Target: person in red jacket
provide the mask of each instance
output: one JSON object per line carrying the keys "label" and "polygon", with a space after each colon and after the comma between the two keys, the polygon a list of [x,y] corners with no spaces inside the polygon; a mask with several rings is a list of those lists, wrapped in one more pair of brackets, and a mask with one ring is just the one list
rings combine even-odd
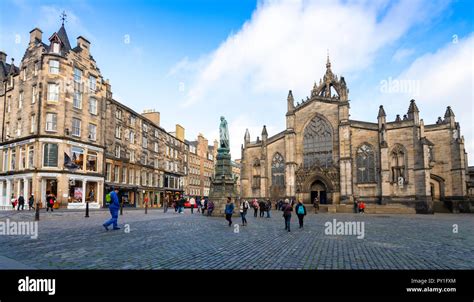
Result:
{"label": "person in red jacket", "polygon": [[365,207],[365,203],[363,201],[359,201],[359,213],[364,213]]}

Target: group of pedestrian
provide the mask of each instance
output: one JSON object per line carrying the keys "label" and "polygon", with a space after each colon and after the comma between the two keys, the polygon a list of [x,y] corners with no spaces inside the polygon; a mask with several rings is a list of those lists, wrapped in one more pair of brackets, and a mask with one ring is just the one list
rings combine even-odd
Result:
{"label": "group of pedestrian", "polygon": [[361,200],[354,198],[354,213],[365,213],[365,207],[366,207],[365,203]]}
{"label": "group of pedestrian", "polygon": [[[262,199],[259,201],[257,199],[253,199],[251,205],[254,210],[254,217],[257,217],[260,209],[260,212],[259,217],[261,218],[265,217],[267,218],[271,218],[272,201],[269,199],[266,200]],[[249,204],[248,201],[244,201],[248,204]]]}
{"label": "group of pedestrian", "polygon": [[[289,202],[291,201],[287,199],[286,198],[281,207],[281,209],[283,212],[283,216],[285,223],[285,228],[289,233],[291,230],[291,219],[293,210],[293,206],[294,202]],[[301,200],[299,200],[294,209],[296,214],[298,218],[299,226],[299,228],[303,228],[304,222],[304,218],[307,214],[306,208]]]}
{"label": "group of pedestrian", "polygon": [[[25,204],[26,200],[21,192],[17,198],[15,198],[14,194],[11,194],[11,200],[10,200],[14,211],[16,209],[19,211],[23,211],[25,208]],[[35,210],[35,200],[33,192],[29,197],[28,200],[28,210]],[[51,194],[54,198],[54,195],[53,195],[48,192],[47,195],[47,206],[48,204],[48,198]],[[54,204],[54,201],[52,206],[51,207],[51,211]],[[54,200],[55,202],[55,197]]]}

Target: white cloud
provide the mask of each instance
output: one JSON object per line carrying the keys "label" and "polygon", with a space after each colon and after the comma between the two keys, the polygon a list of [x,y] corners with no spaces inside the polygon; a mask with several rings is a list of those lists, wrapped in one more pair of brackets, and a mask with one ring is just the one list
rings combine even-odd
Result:
{"label": "white cloud", "polygon": [[[209,118],[217,120],[217,115],[224,114],[228,120],[232,120],[243,112],[250,111],[255,115],[257,124],[266,123],[268,127],[284,125],[284,112],[287,90],[292,89],[297,100],[307,95],[313,84],[322,75],[328,49],[335,70],[339,75],[356,74],[367,69],[374,61],[377,53],[385,47],[390,46],[400,38],[411,28],[420,22],[427,22],[446,7],[446,1],[401,0],[392,4],[386,1],[296,1],[264,1],[259,3],[250,20],[245,23],[240,30],[228,37],[216,50],[193,61],[185,58],[169,71],[169,75],[187,78],[187,95],[181,104],[182,108],[193,111],[201,107],[215,107],[214,111],[222,111]],[[242,141],[242,133],[230,132],[231,140],[237,138]]]}
{"label": "white cloud", "polygon": [[[328,49],[333,60],[337,63],[339,72],[347,73],[364,69],[372,62],[375,53],[383,47],[395,41],[419,20],[424,18],[431,5],[422,1],[407,1],[403,0],[387,8],[379,2],[369,3],[362,1],[352,1],[345,3],[329,1],[272,1],[260,3],[250,20],[244,24],[240,31],[230,36],[212,53],[201,60],[207,61],[199,72],[184,104],[185,107],[205,100],[216,87],[238,86],[251,92],[285,89],[290,86],[296,89],[307,89],[315,79],[315,71],[321,69]],[[184,65],[193,63],[186,60],[177,64],[181,69]],[[381,9],[388,9],[380,19]]]}
{"label": "white cloud", "polygon": [[473,92],[474,82],[473,73],[474,33],[456,43],[449,43],[435,52],[425,54],[413,61],[410,66],[393,79],[400,81],[415,81],[419,83],[419,91],[411,91],[404,93],[397,93],[381,94],[379,100],[384,106],[386,112],[392,120],[395,113],[406,114],[410,98],[415,98],[420,112],[420,117],[424,119],[425,124],[434,124],[438,116],[443,117],[447,106],[451,106],[460,125],[462,133],[465,137],[465,145],[467,153],[474,156],[474,129]]}
{"label": "white cloud", "polygon": [[415,53],[415,50],[413,49],[401,48],[402,49],[398,49],[394,54],[392,58],[392,61],[396,62],[400,62],[409,57]]}

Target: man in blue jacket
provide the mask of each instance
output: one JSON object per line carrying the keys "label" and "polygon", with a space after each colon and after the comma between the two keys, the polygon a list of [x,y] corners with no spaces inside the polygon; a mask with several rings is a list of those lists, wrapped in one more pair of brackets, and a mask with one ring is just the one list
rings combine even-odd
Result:
{"label": "man in blue jacket", "polygon": [[108,226],[112,224],[113,224],[113,230],[116,230],[121,229],[117,226],[118,214],[120,206],[118,196],[118,190],[116,187],[110,194],[111,199],[110,203],[109,208],[112,218],[103,224],[104,228],[108,231]]}
{"label": "man in blue jacket", "polygon": [[225,213],[226,219],[229,223],[228,226],[230,227],[232,224],[232,216],[234,209],[234,205],[231,201],[231,198],[229,197],[227,197],[227,203],[225,209]]}

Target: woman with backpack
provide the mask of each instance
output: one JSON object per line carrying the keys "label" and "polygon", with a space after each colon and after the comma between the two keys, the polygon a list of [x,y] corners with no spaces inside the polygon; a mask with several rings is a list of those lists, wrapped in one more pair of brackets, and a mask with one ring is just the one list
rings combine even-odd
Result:
{"label": "woman with backpack", "polygon": [[287,203],[285,200],[285,204],[283,208],[283,216],[285,220],[285,230],[289,230],[287,231],[290,232],[291,212],[293,211],[293,209],[290,203]]}
{"label": "woman with backpack", "polygon": [[242,220],[242,226],[246,226],[247,225],[247,221],[245,216],[246,216],[249,205],[248,201],[244,200],[241,202],[240,209],[240,213]]}
{"label": "woman with backpack", "polygon": [[297,215],[299,222],[299,228],[303,228],[303,224],[304,216],[307,214],[306,209],[301,200],[299,200],[298,203],[295,208],[295,211]]}

